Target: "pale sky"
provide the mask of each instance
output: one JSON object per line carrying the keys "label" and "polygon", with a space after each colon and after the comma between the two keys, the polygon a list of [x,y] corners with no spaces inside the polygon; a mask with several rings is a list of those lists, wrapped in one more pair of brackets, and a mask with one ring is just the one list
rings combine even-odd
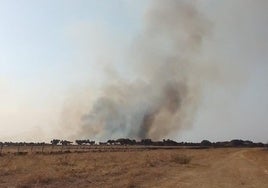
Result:
{"label": "pale sky", "polygon": [[[0,141],[48,141],[54,137],[65,138],[68,131],[62,129],[62,121],[64,108],[71,100],[78,100],[94,95],[105,80],[106,76],[102,70],[108,65],[110,60],[117,63],[110,63],[127,76],[128,67],[127,62],[119,60],[120,55],[135,38],[142,26],[142,20],[150,1],[140,0],[113,0],[109,1],[87,0],[23,0],[0,0]],[[215,66],[220,68],[220,75],[209,84],[204,83],[202,101],[192,126],[176,133],[176,141],[200,141],[204,139],[215,141],[230,140],[235,138],[266,142],[268,141],[268,35],[268,4],[266,0],[196,0],[192,1],[211,23],[211,38],[205,41],[200,57],[204,61],[215,62]],[[80,96],[79,99],[73,96]]]}

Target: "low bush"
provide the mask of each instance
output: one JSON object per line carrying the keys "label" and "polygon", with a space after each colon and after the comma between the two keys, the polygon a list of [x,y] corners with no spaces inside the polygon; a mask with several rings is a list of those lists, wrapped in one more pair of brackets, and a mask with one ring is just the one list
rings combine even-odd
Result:
{"label": "low bush", "polygon": [[176,154],[172,155],[171,160],[173,162],[180,164],[189,164],[190,163],[192,158],[190,156],[182,155],[174,155]]}

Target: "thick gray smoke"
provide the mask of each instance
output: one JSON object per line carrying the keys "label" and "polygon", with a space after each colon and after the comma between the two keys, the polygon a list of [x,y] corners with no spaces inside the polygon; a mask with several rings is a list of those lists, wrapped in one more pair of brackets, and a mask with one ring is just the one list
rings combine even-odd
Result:
{"label": "thick gray smoke", "polygon": [[192,122],[200,100],[200,81],[198,71],[199,63],[196,56],[200,51],[203,39],[207,36],[210,24],[197,10],[195,6],[185,1],[154,1],[145,15],[143,29],[138,37],[134,41],[129,50],[128,54],[124,60],[131,71],[132,78],[128,79],[123,79],[118,75],[111,76],[111,81],[104,85],[98,98],[95,100],[87,113],[82,115],[80,128],[77,134],[80,136],[101,139],[122,137],[162,139],[184,127],[190,126]]}

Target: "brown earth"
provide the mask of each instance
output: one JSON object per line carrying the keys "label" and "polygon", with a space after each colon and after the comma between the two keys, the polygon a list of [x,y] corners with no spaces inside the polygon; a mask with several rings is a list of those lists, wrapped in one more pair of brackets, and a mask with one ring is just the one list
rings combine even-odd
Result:
{"label": "brown earth", "polygon": [[157,187],[208,188],[249,187],[264,188],[268,188],[268,150],[260,149],[248,149],[226,148],[224,149],[202,149],[148,150],[121,152],[98,152],[78,153],[56,154],[47,155],[43,154],[32,154],[22,155],[8,154],[0,156],[0,187],[71,187]]}

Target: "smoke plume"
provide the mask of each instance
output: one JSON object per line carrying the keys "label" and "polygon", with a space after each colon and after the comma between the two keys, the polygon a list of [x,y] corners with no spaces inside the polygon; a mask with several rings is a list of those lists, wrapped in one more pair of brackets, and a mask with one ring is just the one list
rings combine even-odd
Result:
{"label": "smoke plume", "polygon": [[118,73],[111,74],[108,82],[103,85],[99,94],[94,100],[86,113],[82,114],[80,118],[79,130],[75,136],[100,139],[111,138],[126,137],[142,139],[143,138],[162,139],[177,132],[180,129],[191,125],[200,101],[201,88],[200,74],[196,74],[200,66],[196,55],[200,52],[204,38],[209,34],[210,23],[204,17],[196,8],[193,4],[185,1],[171,1],[154,1],[146,13],[144,19],[143,28],[139,36],[134,39],[124,59],[131,76],[126,78]]}

